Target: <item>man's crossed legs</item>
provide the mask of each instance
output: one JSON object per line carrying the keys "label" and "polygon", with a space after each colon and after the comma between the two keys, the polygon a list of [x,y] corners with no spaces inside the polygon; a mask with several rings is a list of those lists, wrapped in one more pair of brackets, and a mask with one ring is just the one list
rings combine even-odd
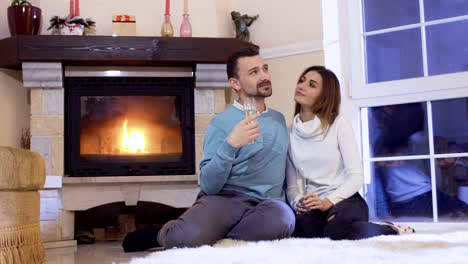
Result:
{"label": "man's crossed legs", "polygon": [[166,248],[179,247],[194,247],[207,244],[212,244],[223,238],[251,241],[279,239],[291,236],[294,229],[295,217],[293,212],[287,204],[282,201],[273,199],[261,200],[249,196],[231,192],[223,192],[218,195],[199,195],[195,204],[176,220],[170,221],[163,226],[159,232],[152,230],[138,230],[128,235],[123,242],[125,252],[144,250],[156,246],[162,246]]}

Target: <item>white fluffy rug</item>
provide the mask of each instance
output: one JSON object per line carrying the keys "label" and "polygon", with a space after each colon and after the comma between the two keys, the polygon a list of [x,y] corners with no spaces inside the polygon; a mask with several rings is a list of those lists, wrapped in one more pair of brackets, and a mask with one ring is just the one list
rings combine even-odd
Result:
{"label": "white fluffy rug", "polygon": [[276,263],[281,264],[304,263],[310,264],[329,263],[338,263],[343,264],[350,263],[383,263],[387,264],[406,263],[412,264],[447,263],[468,263],[468,231],[459,231],[440,234],[415,234],[399,236],[381,236],[358,241],[332,241],[328,239],[287,239],[275,241],[248,242],[228,240],[222,240],[214,246],[204,246],[197,248],[184,248],[167,250],[153,253],[144,258],[133,259],[130,264],[160,264],[171,263],[175,264],[188,263],[230,263],[234,264],[253,263]]}

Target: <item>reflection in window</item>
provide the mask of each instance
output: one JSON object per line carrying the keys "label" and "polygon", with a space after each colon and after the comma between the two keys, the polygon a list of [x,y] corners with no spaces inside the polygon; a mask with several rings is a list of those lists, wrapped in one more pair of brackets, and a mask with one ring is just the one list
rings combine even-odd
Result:
{"label": "reflection in window", "polygon": [[436,159],[436,173],[438,196],[438,213],[442,221],[446,220],[451,221],[464,220],[468,220],[468,157],[453,157],[449,158],[444,158]]}
{"label": "reflection in window", "polygon": [[[432,220],[435,211],[433,206],[437,206],[437,218],[441,221],[458,221],[467,222],[468,216],[468,98],[459,98],[431,102],[432,114],[428,115],[426,106],[428,102],[372,107],[367,109],[367,118],[368,134],[371,182],[366,197],[372,208],[371,212],[378,218],[397,218],[401,220],[416,221]],[[433,134],[433,147],[434,153],[430,153],[428,134]],[[428,130],[427,123],[432,123],[432,131]],[[431,176],[431,165],[436,172]],[[427,121],[428,116],[433,118]]]}
{"label": "reflection in window", "polygon": [[411,104],[406,104],[375,107],[369,109],[369,141],[371,145],[371,157],[385,157],[429,154],[429,146],[427,134],[426,103],[413,103]]}
{"label": "reflection in window", "polygon": [[435,150],[435,154],[458,153],[468,153],[468,98],[458,98],[456,99],[433,101],[432,104],[432,110],[434,134]]}
{"label": "reflection in window", "polygon": [[432,209],[432,199],[431,182],[429,164],[429,160],[400,160],[396,161],[373,162],[375,189],[375,204],[381,208],[377,212],[377,216],[406,217],[426,217],[431,218],[433,214]]}

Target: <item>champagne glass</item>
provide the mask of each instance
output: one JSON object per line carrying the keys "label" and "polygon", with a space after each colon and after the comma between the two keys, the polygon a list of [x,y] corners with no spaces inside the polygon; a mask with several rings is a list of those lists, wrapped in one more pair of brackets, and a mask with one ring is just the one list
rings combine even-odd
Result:
{"label": "champagne glass", "polygon": [[257,114],[256,104],[255,102],[255,98],[253,97],[246,97],[244,103],[244,112],[245,110],[246,117],[251,116]]}
{"label": "champagne glass", "polygon": [[[246,97],[244,103],[244,110],[247,118],[248,117],[257,114],[257,110],[256,106],[255,99],[254,97]],[[255,140],[251,142],[248,144],[252,144],[255,143]]]}

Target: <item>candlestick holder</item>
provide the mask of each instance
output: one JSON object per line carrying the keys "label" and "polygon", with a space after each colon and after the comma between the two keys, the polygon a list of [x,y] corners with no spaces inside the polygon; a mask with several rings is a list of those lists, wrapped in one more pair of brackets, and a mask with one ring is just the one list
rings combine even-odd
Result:
{"label": "candlestick holder", "polygon": [[192,37],[192,27],[189,18],[189,14],[185,14],[184,13],[183,18],[180,28],[180,37]]}
{"label": "candlestick holder", "polygon": [[170,15],[166,13],[164,21],[161,28],[161,36],[164,37],[173,37],[174,35],[173,27],[170,19]]}

